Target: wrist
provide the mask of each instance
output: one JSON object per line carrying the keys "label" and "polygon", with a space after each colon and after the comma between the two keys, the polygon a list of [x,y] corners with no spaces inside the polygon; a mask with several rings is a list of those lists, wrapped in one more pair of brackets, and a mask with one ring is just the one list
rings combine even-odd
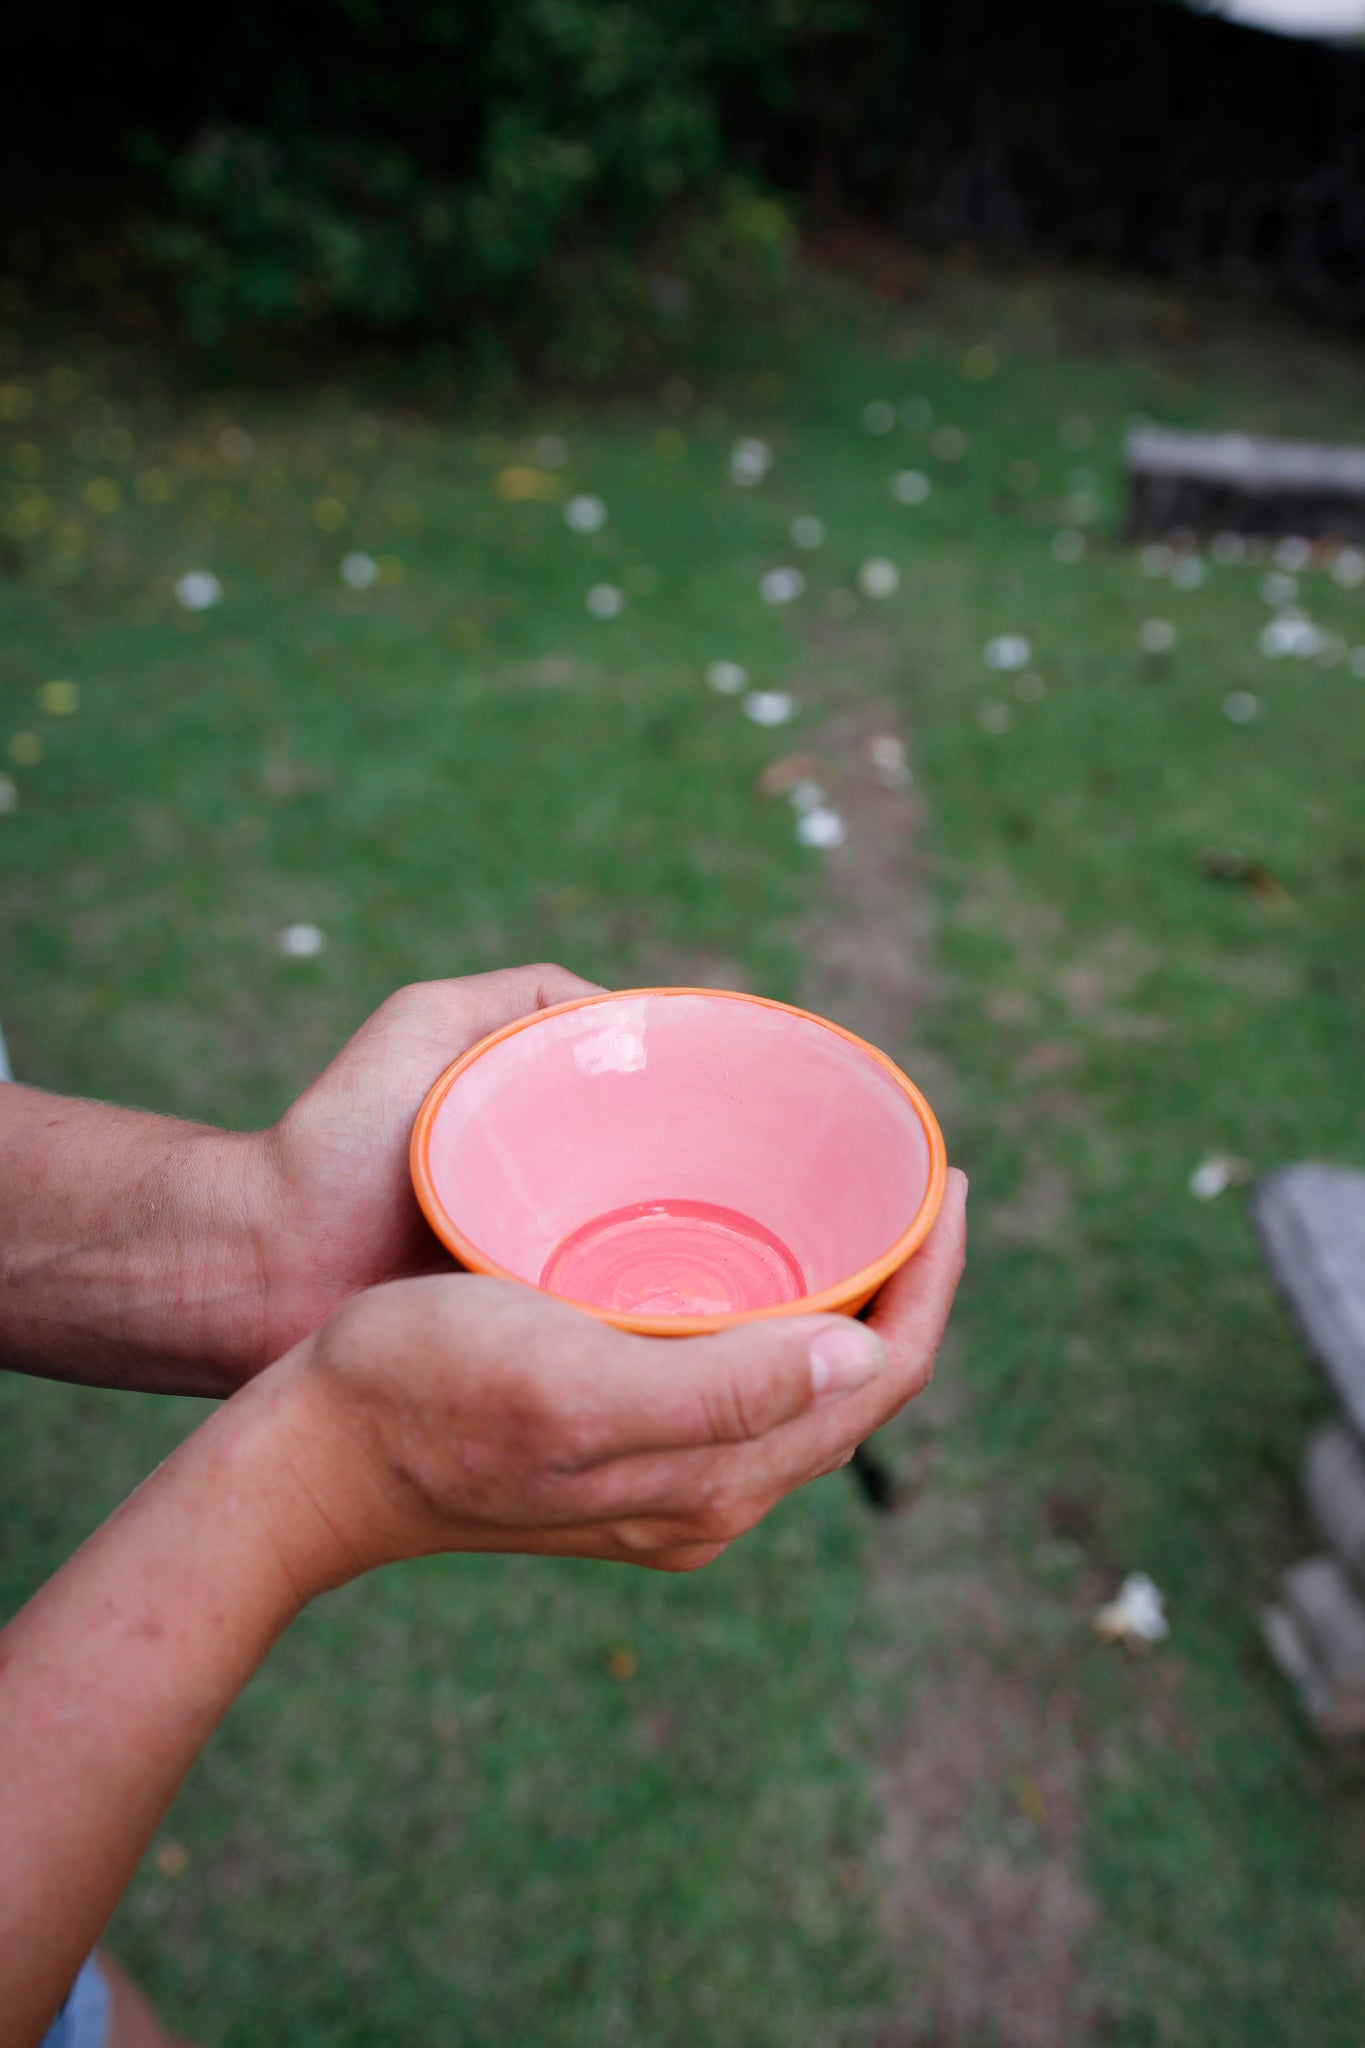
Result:
{"label": "wrist", "polygon": [[374,1523],[373,1478],[315,1363],[316,1337],[309,1337],[235,1393],[184,1448],[207,1467],[197,1480],[235,1522],[243,1521],[277,1574],[281,1629],[314,1597],[350,1581],[379,1561],[364,1538]]}
{"label": "wrist", "polygon": [[0,1348],[15,1367],[60,1378],[205,1395],[226,1395],[270,1358],[265,1248],[269,1233],[261,1192],[269,1186],[269,1150],[263,1138],[227,1133],[168,1118],[6,1086],[0,1093]]}

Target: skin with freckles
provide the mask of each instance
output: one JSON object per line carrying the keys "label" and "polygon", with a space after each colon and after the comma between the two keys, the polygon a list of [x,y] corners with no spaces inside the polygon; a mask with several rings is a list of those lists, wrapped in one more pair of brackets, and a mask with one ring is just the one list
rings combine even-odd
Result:
{"label": "skin with freckles", "polygon": [[[458,1050],[506,1017],[586,988],[561,970],[535,969],[400,992],[270,1134],[228,1142],[251,1167],[234,1178],[213,1133],[0,1088],[0,1153],[35,1172],[33,1212],[0,1193],[6,1289],[0,1340],[25,1343],[28,1367],[91,1378],[102,1329],[124,1383],[238,1389],[128,1500],[0,1635],[0,1995],[4,2048],[35,2048],[199,1749],[276,1639],[311,1598],[379,1566],[434,1552],[518,1551],[688,1571],[710,1562],[792,1490],[834,1469],[927,1384],[964,1259],[966,1180],[955,1172],[931,1238],[880,1293],[865,1324],[834,1315],[767,1320],[684,1341],[629,1336],[528,1287],[448,1270],[418,1223],[406,1180],[407,1128],[430,1081]],[[119,2048],[162,2041],[153,2015],[126,1992],[116,2003]],[[79,1113],[94,1114],[90,1170],[80,1175]],[[158,1227],[175,1235],[170,1276],[155,1265]],[[116,1158],[138,1191],[120,1215]],[[262,1371],[261,1350],[283,1335],[282,1357]],[[212,1187],[195,1178],[211,1160],[222,1176]],[[379,1221],[366,1232],[361,1196]]]}

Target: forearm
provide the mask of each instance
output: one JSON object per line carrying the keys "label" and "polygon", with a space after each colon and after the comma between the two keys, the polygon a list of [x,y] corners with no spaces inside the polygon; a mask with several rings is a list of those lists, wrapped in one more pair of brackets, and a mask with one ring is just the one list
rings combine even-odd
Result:
{"label": "forearm", "polygon": [[4,2041],[21,2048],[38,2041],[101,1931],[185,1773],[222,1714],[309,1594],[335,1576],[327,1550],[332,1537],[295,1474],[306,1457],[286,1363],[224,1406],[144,1484],[0,1635],[0,2009]]}
{"label": "forearm", "polygon": [[268,1165],[265,1141],[125,1109],[53,1096],[12,1084],[0,1084],[0,1364],[53,1377],[146,1390],[225,1395],[269,1357],[261,1186]]}

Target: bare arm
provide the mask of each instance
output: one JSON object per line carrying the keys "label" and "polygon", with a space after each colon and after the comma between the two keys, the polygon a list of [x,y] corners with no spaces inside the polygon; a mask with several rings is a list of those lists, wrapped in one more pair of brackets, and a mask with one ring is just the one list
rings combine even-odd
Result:
{"label": "bare arm", "polygon": [[404,989],[384,1004],[271,1132],[241,1135],[0,1082],[0,1364],[52,1377],[147,1390],[224,1396],[318,1325],[344,1298],[369,1285],[448,1265],[422,1220],[408,1182],[407,1143],[414,1116],[432,1079],[469,1044],[520,1014],[591,990],[592,985],[558,967],[536,966]]}
{"label": "bare arm", "polygon": [[954,1174],[939,1224],[921,1252],[882,1292],[871,1331],[838,1316],[771,1321],[681,1343],[626,1336],[527,1288],[456,1274],[409,1281],[364,1294],[213,1414],[0,1635],[0,1998],[7,2048],[32,2048],[51,2019],[199,1748],[269,1648],[309,1597],[389,1560],[444,1550],[498,1550],[594,1557],[681,1571],[710,1561],[792,1489],[831,1469],[927,1383],[962,1262],[964,1182]]}

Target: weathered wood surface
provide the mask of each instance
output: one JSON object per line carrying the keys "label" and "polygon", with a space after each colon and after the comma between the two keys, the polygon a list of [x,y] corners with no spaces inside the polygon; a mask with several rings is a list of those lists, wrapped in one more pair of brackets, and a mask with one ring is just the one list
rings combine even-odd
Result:
{"label": "weathered wood surface", "polygon": [[1263,1616],[1263,1633],[1271,1656],[1297,1694],[1302,1711],[1319,1734],[1330,1740],[1344,1740],[1365,1735],[1365,1694],[1333,1690],[1298,1623],[1285,1605],[1274,1605]]}
{"label": "weathered wood surface", "polygon": [[1308,1506],[1319,1535],[1354,1578],[1358,1586],[1365,1591],[1365,1448],[1346,1426],[1336,1422],[1317,1431],[1308,1443],[1304,1464],[1304,1487]]}
{"label": "weathered wood surface", "polygon": [[1305,1713],[1322,1735],[1335,1740],[1365,1735],[1365,1604],[1357,1587],[1336,1559],[1320,1555],[1303,1561],[1282,1575],[1280,1602],[1262,1617],[1265,1637],[1272,1656],[1296,1689]]}
{"label": "weathered wood surface", "polygon": [[1299,1164],[1274,1171],[1259,1182],[1252,1195],[1252,1214],[1274,1277],[1357,1437],[1365,1444],[1365,1172],[1327,1165]]}
{"label": "weathered wood surface", "polygon": [[1228,530],[1255,537],[1295,535],[1310,539],[1365,540],[1365,447],[1279,441],[1235,434],[1207,435],[1144,427],[1129,435],[1125,451],[1129,491],[1127,531],[1133,539],[1185,528],[1208,532]]}

